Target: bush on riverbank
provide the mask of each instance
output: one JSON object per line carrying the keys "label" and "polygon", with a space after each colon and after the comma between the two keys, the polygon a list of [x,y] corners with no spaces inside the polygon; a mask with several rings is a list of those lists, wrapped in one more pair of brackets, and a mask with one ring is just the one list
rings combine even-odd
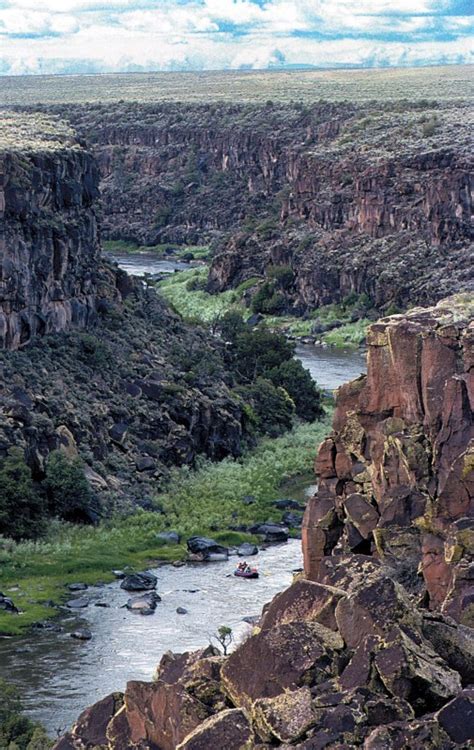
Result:
{"label": "bush on riverbank", "polygon": [[20,695],[17,689],[0,678],[0,749],[5,750],[46,750],[54,744],[48,738],[44,729],[38,724],[33,722],[23,715],[23,708]]}
{"label": "bush on riverbank", "polygon": [[[65,594],[65,584],[79,579],[89,583],[113,579],[110,570],[127,566],[138,569],[157,559],[170,561],[182,558],[185,553],[184,545],[161,546],[155,534],[170,529],[178,530],[185,538],[195,534],[211,535],[223,543],[232,544],[251,539],[250,535],[234,531],[230,528],[271,519],[278,520],[282,516],[270,503],[278,497],[280,484],[287,479],[311,471],[317,445],[330,429],[331,415],[327,414],[323,420],[309,424],[299,424],[291,431],[276,439],[265,439],[253,450],[240,459],[226,459],[217,464],[202,460],[195,471],[185,467],[173,470],[169,490],[153,499],[158,512],[139,512],[130,517],[111,520],[95,528],[55,522],[44,540],[19,543],[0,539],[0,562],[2,569],[2,585],[7,591],[12,584],[19,588],[11,594],[22,613],[18,616],[0,611],[0,633],[18,634],[35,622],[55,615],[57,611],[50,606],[50,599],[58,603]],[[247,505],[241,501],[248,495],[254,496],[254,504]]]}

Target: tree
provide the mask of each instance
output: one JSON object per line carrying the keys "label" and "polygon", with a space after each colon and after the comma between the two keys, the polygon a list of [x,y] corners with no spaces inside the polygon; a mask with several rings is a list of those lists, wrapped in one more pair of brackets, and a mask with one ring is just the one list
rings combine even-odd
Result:
{"label": "tree", "polygon": [[270,380],[259,376],[252,384],[240,386],[236,390],[246,403],[250,403],[258,431],[276,437],[291,428],[295,407],[293,402],[285,389],[274,385]]}
{"label": "tree", "polygon": [[45,497],[39,488],[34,484],[30,470],[25,462],[23,451],[18,448],[11,448],[9,454],[0,465],[0,533],[16,540],[24,538],[34,538],[40,535],[44,530],[46,507]]}
{"label": "tree", "polygon": [[283,362],[292,358],[294,353],[294,346],[281,335],[274,333],[263,327],[255,331],[247,331],[238,335],[235,342],[234,353],[235,368],[237,376],[243,381],[252,381],[256,378],[265,374],[270,369],[278,366]]}
{"label": "tree", "polygon": [[292,399],[295,405],[296,413],[298,416],[308,421],[312,421],[321,416],[322,412],[320,400],[320,393],[308,370],[303,368],[300,361],[292,359],[281,363],[278,367],[273,368],[267,372],[267,377],[275,386],[279,386],[285,389]]}
{"label": "tree", "polygon": [[82,463],[78,458],[70,460],[61,450],[56,450],[49,455],[46,467],[46,476],[43,484],[46,490],[50,514],[69,520],[87,520],[90,509],[94,502],[93,494],[89,484],[84,474]]}
{"label": "tree", "polygon": [[227,656],[228,649],[230,645],[233,641],[233,635],[232,630],[229,626],[221,625],[214,636],[221,646],[222,647],[224,656]]}

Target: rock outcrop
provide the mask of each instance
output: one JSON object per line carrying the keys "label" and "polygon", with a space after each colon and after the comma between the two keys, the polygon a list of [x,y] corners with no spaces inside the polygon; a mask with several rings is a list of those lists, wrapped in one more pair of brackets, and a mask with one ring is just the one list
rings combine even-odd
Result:
{"label": "rock outcrop", "polygon": [[309,579],[319,580],[328,555],[358,553],[375,556],[393,567],[394,575],[419,595],[430,609],[438,609],[466,624],[474,625],[472,564],[473,540],[472,518],[474,491],[474,379],[473,362],[474,344],[473,295],[457,295],[430,309],[415,309],[406,314],[389,317],[371,326],[368,335],[368,374],[339,389],[333,432],[321,445],[316,462],[316,471],[320,479],[318,494],[309,502],[303,526],[305,569]]}
{"label": "rock outcrop", "polygon": [[[250,637],[227,658],[210,651],[164,655],[154,683],[129,683],[118,712],[109,698],[85,712],[68,735],[57,743],[56,750],[79,750],[88,746],[84,726],[89,727],[97,711],[102,745],[109,750],[169,750],[173,748],[231,750],[275,748],[393,750],[467,750],[474,735],[473,657],[474,631],[469,625],[472,597],[466,589],[472,574],[469,504],[472,500],[472,369],[473,319],[472,300],[458,295],[433,308],[381,320],[370,329],[368,376],[340,389],[333,435],[322,443],[316,464],[321,486],[307,508],[304,527],[305,574],[267,605]],[[103,705],[110,705],[108,725],[103,722]]]}
{"label": "rock outcrop", "polygon": [[5,114],[2,118],[2,136],[0,150],[0,348],[17,349],[37,335],[63,331],[72,327],[85,329],[93,321],[98,303],[96,279],[100,263],[100,250],[96,215],[99,175],[93,156],[78,144],[69,126],[43,118],[39,123],[38,116]]}

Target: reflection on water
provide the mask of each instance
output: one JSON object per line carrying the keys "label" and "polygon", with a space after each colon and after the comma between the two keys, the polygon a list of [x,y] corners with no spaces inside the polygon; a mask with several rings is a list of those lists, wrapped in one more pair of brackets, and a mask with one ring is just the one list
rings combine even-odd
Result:
{"label": "reflection on water", "polygon": [[312,344],[297,343],[296,348],[296,356],[309,371],[316,382],[323,390],[333,390],[348,381],[356,378],[361,374],[366,372],[366,356],[359,351],[351,349],[325,348]]}
{"label": "reflection on water", "polygon": [[192,266],[188,263],[183,262],[171,259],[167,260],[163,260],[157,259],[153,253],[138,253],[134,254],[110,252],[104,254],[106,258],[115,262],[124,270],[129,274],[141,277],[147,274],[169,274],[175,271],[188,270]]}
{"label": "reflection on water", "polygon": [[[77,616],[69,613],[63,622],[64,632],[38,631],[28,638],[0,640],[0,675],[21,688],[29,715],[44,722],[52,735],[58,727],[67,728],[83,709],[114,690],[123,690],[128,679],[151,679],[162,654],[167,650],[183,651],[206,646],[212,634],[222,624],[230,626],[239,639],[250,628],[241,618],[259,614],[264,603],[292,582],[292,570],[302,566],[301,542],[291,539],[287,544],[270,547],[252,558],[262,574],[258,580],[236,579],[232,574],[238,558],[232,556],[227,562],[189,565],[177,568],[167,564],[153,571],[158,577],[158,592],[162,598],[154,615],[146,617],[132,613],[122,608],[129,595],[120,588],[118,582],[89,589],[90,605]],[[68,635],[80,622],[91,629],[94,638],[88,642],[78,642]],[[185,607],[189,612],[184,615],[176,614],[177,607]],[[95,607],[94,602],[106,602],[110,608]]]}

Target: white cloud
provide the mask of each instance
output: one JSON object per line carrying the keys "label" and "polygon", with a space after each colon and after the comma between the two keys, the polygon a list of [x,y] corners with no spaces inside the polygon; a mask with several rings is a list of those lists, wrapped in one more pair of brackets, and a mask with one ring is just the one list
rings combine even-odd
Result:
{"label": "white cloud", "polygon": [[247,0],[74,0],[0,0],[0,70],[13,73],[70,70],[74,65],[104,71],[135,68],[146,69],[195,69],[263,67],[285,64],[339,65],[344,64],[412,64],[473,59],[467,35],[472,18],[448,16],[443,18],[438,13],[453,6],[450,0],[268,0],[260,4]]}

